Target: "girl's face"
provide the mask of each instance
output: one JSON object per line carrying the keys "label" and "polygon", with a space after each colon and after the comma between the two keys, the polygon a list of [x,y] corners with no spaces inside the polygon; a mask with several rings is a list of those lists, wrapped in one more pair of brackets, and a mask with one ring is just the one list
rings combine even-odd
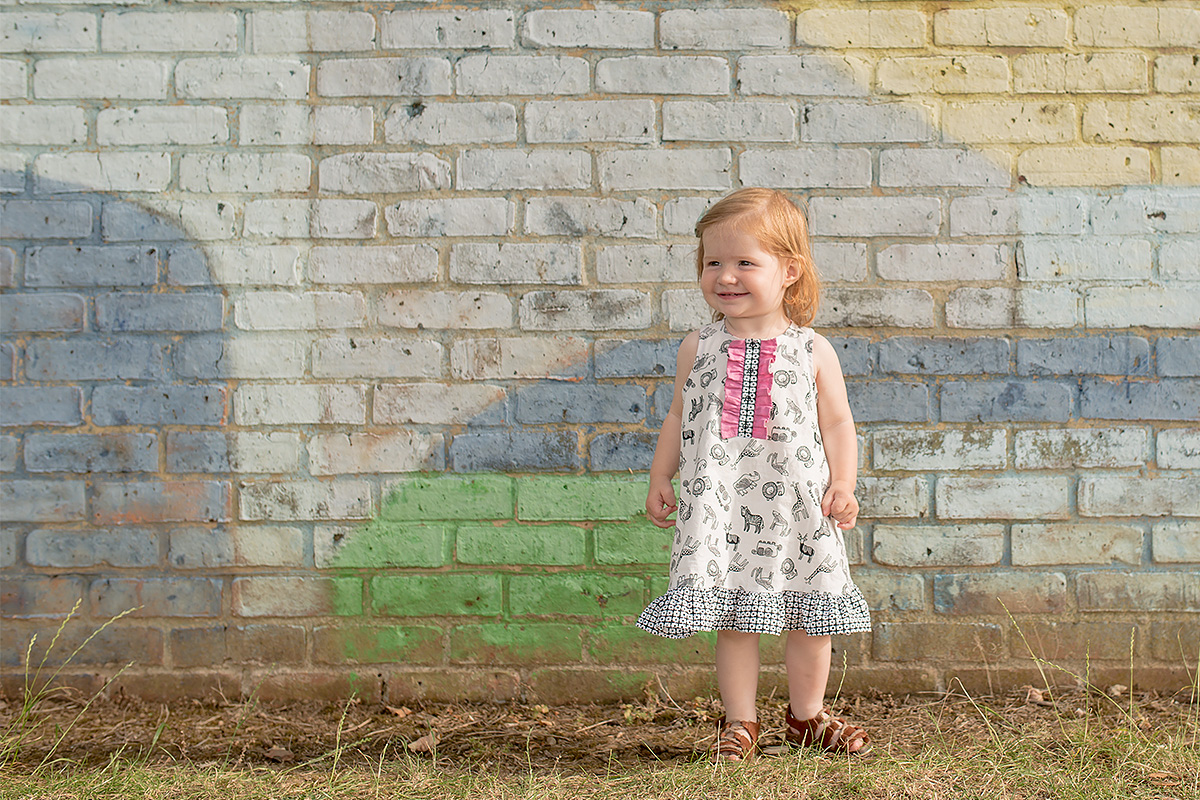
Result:
{"label": "girl's face", "polygon": [[748,331],[748,336],[758,338],[765,330],[777,335],[779,326],[786,318],[784,307],[784,290],[799,278],[798,266],[793,259],[782,259],[763,249],[756,237],[729,223],[705,229],[702,235],[704,261],[700,279],[700,287],[708,304],[736,324],[733,333]]}

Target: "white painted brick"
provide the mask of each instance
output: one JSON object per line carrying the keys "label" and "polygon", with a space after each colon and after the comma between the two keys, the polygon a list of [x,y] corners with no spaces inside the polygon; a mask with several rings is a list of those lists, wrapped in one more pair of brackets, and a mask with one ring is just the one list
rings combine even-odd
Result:
{"label": "white painted brick", "polygon": [[941,224],[941,202],[938,198],[920,197],[815,197],[810,202],[810,230],[813,236],[936,236]]}
{"label": "white painted brick", "polygon": [[934,41],[940,45],[1003,46],[1028,47],[1065,47],[1068,43],[1069,13],[1060,9],[1018,7],[1014,8],[969,9],[942,10],[934,14]]}
{"label": "white painted brick", "polygon": [[316,482],[311,481],[245,481],[240,484],[239,499],[239,519],[246,521],[298,521],[352,519],[369,519],[372,513],[371,482],[364,480],[349,480]]}
{"label": "white painted brick", "polygon": [[730,88],[730,69],[727,59],[711,56],[661,56],[635,55],[600,59],[596,66],[596,90],[602,92],[631,94],[680,95],[726,95]]}
{"label": "white painted brick", "polygon": [[1016,431],[1015,448],[1015,466],[1019,469],[1043,469],[1070,470],[1080,468],[1110,468],[1144,466],[1149,454],[1149,435],[1143,428],[1091,428],[1087,429],[1030,430]]}
{"label": "white painted brick", "polygon": [[377,231],[378,209],[375,203],[369,200],[341,200],[321,199],[313,202],[312,227],[312,236],[316,238],[369,239],[375,237]]}
{"label": "white painted brick", "polygon": [[1116,328],[1135,327],[1166,328],[1177,327],[1195,330],[1200,329],[1200,321],[1195,310],[1200,307],[1200,288],[1116,287],[1100,287],[1087,290],[1084,299],[1086,326],[1098,328]]}
{"label": "white painted brick", "polygon": [[380,325],[399,328],[428,329],[509,329],[514,325],[513,304],[508,296],[493,292],[473,292],[398,290],[380,296],[377,315]]}
{"label": "white painted brick", "polygon": [[80,108],[64,106],[4,106],[4,113],[0,117],[0,145],[36,145],[79,144],[87,141],[87,123],[86,112]]}
{"label": "white painted brick", "polygon": [[488,55],[462,57],[454,66],[458,94],[479,96],[528,95],[538,96],[583,94],[589,90],[590,70],[588,62],[582,58],[561,56],[496,56]]}
{"label": "white painted brick", "polygon": [[411,378],[439,378],[443,376],[444,347],[439,343],[423,339],[376,336],[339,336],[319,339],[312,346],[312,375],[318,378],[377,378],[388,377]]}
{"label": "white painted brick", "polygon": [[903,48],[920,47],[926,44],[926,18],[922,12],[915,10],[850,10],[814,9],[801,11],[796,18],[796,45],[834,48]]}
{"label": "white painted brick", "polygon": [[1148,241],[1132,239],[1093,237],[1087,239],[1045,238],[1028,237],[1022,240],[1018,253],[1018,273],[1022,281],[1106,280],[1145,280],[1150,277],[1151,263],[1151,246]]}
{"label": "white painted brick", "polygon": [[28,69],[24,62],[11,59],[0,59],[0,99],[18,99],[27,97]]}
{"label": "white painted brick", "polygon": [[662,106],[664,141],[736,141],[759,142],[765,141],[784,142],[794,141],[796,136],[796,116],[791,106],[783,103],[744,101],[730,102],[686,101],[665,101]]}
{"label": "white painted brick", "polygon": [[485,384],[404,383],[398,384],[382,384],[375,388],[373,422],[384,425],[431,424],[468,424],[480,414],[506,401],[505,387]]}
{"label": "white painted brick", "polygon": [[423,244],[415,245],[364,247],[314,247],[309,256],[308,279],[317,284],[348,285],[428,282],[436,279],[438,271],[438,251],[433,247]]}
{"label": "white painted brick", "polygon": [[1176,7],[1140,7],[1129,5],[1106,7],[1084,5],[1077,10],[1075,16],[1075,34],[1078,44],[1085,46],[1106,47],[1140,46],[1145,47],[1200,47],[1200,10]]}
{"label": "white painted brick", "polygon": [[1080,321],[1080,297],[1073,289],[1053,287],[1055,288],[1021,289],[1016,292],[1016,320],[1018,325],[1029,328],[1074,328]]}
{"label": "white painted brick", "polygon": [[942,519],[1067,519],[1070,514],[1068,493],[1071,480],[1067,477],[1040,475],[992,476],[982,478],[951,476],[939,476],[935,490],[936,515]]}
{"label": "white painted brick", "polygon": [[1163,189],[1142,190],[1130,189],[1118,195],[1097,197],[1091,204],[1090,222],[1092,231],[1099,235],[1135,235],[1155,233],[1167,233],[1178,234],[1200,233],[1200,192]]}
{"label": "white painted brick", "polygon": [[375,20],[371,14],[359,11],[261,11],[247,14],[247,45],[251,52],[263,54],[292,54],[312,52],[350,52],[375,50]]}
{"label": "white painted brick", "polygon": [[339,474],[392,473],[442,469],[444,460],[444,442],[442,434],[425,434],[407,430],[382,433],[368,433],[364,432],[319,434],[311,437],[308,447],[310,473],[317,476]]}
{"label": "white painted brick", "polygon": [[309,292],[301,293],[270,291],[251,291],[236,299],[234,303],[234,318],[236,326],[243,330],[297,330],[359,328],[366,323],[366,302],[361,292]]}
{"label": "white painted brick", "polygon": [[696,247],[692,245],[657,245],[657,244],[608,246],[599,249],[596,258],[596,271],[598,280],[603,283],[690,283],[696,281]]}
{"label": "white painted brick", "polygon": [[249,203],[246,208],[244,231],[247,236],[261,236],[277,238],[372,238],[376,231],[377,208],[373,202],[364,200],[262,200]]}
{"label": "white painted brick", "polygon": [[731,186],[732,153],[726,148],[713,149],[612,151],[600,154],[598,158],[602,191],[676,190],[728,190]]}
{"label": "white painted brick", "polygon": [[237,48],[237,35],[238,19],[235,13],[220,11],[136,12],[109,12],[102,15],[100,43],[102,50],[112,52],[150,52],[173,53],[204,52],[234,52]]}
{"label": "white painted brick", "polygon": [[[169,89],[169,62],[147,59],[116,59],[97,61],[69,58],[40,59],[35,65],[33,82],[34,94],[38,99],[91,98],[106,99],[165,99]],[[20,74],[20,86],[24,88],[24,75]]]}
{"label": "white painted brick", "polygon": [[1193,239],[1184,239],[1164,242],[1159,249],[1159,275],[1163,281],[1200,281],[1200,261],[1196,256],[1200,242]]}
{"label": "white painted brick", "polygon": [[950,206],[950,227],[952,236],[1009,236],[1021,234],[1076,235],[1084,233],[1085,224],[1085,199],[1077,195],[1056,195],[1037,196],[971,196],[952,199]]}
{"label": "white painted brick", "polygon": [[366,423],[366,385],[340,383],[334,384],[241,384],[235,390],[233,399],[234,419],[241,425],[288,426],[316,424],[337,424],[362,425]]}
{"label": "white painted brick", "polygon": [[918,328],[932,328],[935,324],[933,297],[926,291],[914,289],[886,289],[830,288],[823,293],[822,301],[814,325],[828,327],[861,327],[888,326]]}
{"label": "white painted brick", "polygon": [[266,246],[213,246],[205,249],[212,283],[219,285],[291,286],[299,284],[299,249],[290,245],[270,245]]}
{"label": "white painted brick", "polygon": [[518,311],[521,329],[526,330],[552,331],[642,329],[650,326],[651,312],[650,294],[630,289],[599,289],[582,291],[578,290],[538,291],[527,293],[521,299]]}
{"label": "white painted brick", "polygon": [[1152,530],[1152,548],[1154,563],[1196,563],[1200,552],[1200,522],[1179,521],[1154,523]]}
{"label": "white painted brick", "polygon": [[891,477],[864,477],[859,479],[856,491],[860,499],[862,516],[871,518],[892,517],[922,517],[928,514],[928,482],[922,478],[912,477],[895,478]]}
{"label": "white painted brick", "polygon": [[309,66],[298,60],[291,60],[248,57],[244,58],[202,58],[180,60],[175,69],[176,91],[181,97],[215,99],[238,98],[287,99],[307,99],[309,91]]}
{"label": "white painted brick", "polygon": [[656,208],[650,201],[643,199],[628,201],[606,198],[560,197],[538,197],[527,201],[525,212],[525,229],[532,234],[573,236],[594,235],[620,237],[651,238],[657,235]]}
{"label": "white painted brick", "polygon": [[945,311],[948,326],[956,328],[1006,328],[1014,326],[1016,317],[1016,290],[1002,287],[963,287],[951,291],[946,300]]}
{"label": "white painted brick", "polygon": [[674,197],[666,202],[663,207],[663,219],[664,231],[669,234],[681,234],[693,237],[696,224],[700,218],[719,197],[713,197]]}
{"label": "white painted brick", "polygon": [[977,469],[1003,469],[1007,461],[1007,435],[1004,430],[981,428],[968,430],[884,430],[876,429],[872,437],[872,463],[875,470],[904,471],[908,472]]}
{"label": "white painted brick", "polygon": [[955,283],[966,281],[999,282],[1008,274],[1009,248],[1001,245],[899,244],[884,248],[876,257],[876,272],[882,279],[900,281],[944,281]]}
{"label": "white painted brick", "polygon": [[1100,53],[1083,54],[1045,53],[1020,55],[1013,62],[1015,91],[1025,93],[1144,92],[1148,89],[1146,56],[1136,53]]}
{"label": "white painted brick", "polygon": [[1104,142],[1138,141],[1143,142],[1200,142],[1200,111],[1179,104],[1176,98],[1153,98],[1144,100],[1117,100],[1089,102],[1084,109],[1082,133],[1085,141]]}
{"label": "white painted brick", "polygon": [[805,106],[801,124],[801,140],[807,142],[912,142],[931,141],[937,138],[936,116],[932,108],[923,105],[907,103],[893,103],[875,104],[827,102]]}
{"label": "white painted brick", "polygon": [[[220,355],[214,366],[218,377],[237,379],[258,379],[262,378],[295,379],[304,376],[307,344],[296,339],[254,334],[245,334],[221,341]],[[211,362],[197,364],[201,370],[206,371],[214,368]],[[176,354],[177,368],[180,357]],[[211,377],[206,374],[201,377]]]}
{"label": "white painted brick", "polygon": [[390,98],[407,95],[449,95],[452,87],[450,62],[444,58],[410,58],[325,59],[320,63],[317,73],[317,95],[324,97],[379,96]]}
{"label": "white painted brick", "polygon": [[1154,62],[1154,84],[1157,91],[1171,93],[1194,93],[1200,90],[1200,66],[1191,55],[1159,55]]}
{"label": "white painted brick", "polygon": [[579,284],[582,280],[581,249],[576,245],[553,243],[515,243],[491,243],[456,244],[451,251],[449,273],[451,281],[472,284]]}
{"label": "white painted brick", "polygon": [[514,216],[514,203],[502,198],[446,198],[448,199],[405,200],[385,208],[389,235],[400,237],[480,236],[501,236],[512,232]]}
{"label": "white painted brick", "polygon": [[319,166],[319,184],[323,193],[364,194],[385,194],[450,188],[452,165],[430,153],[347,153],[320,160]]}
{"label": "white painted brick", "polygon": [[280,11],[272,10],[246,13],[246,47],[248,52],[259,54],[296,54],[306,52],[310,49],[309,37],[308,14],[301,10]]}
{"label": "white painted brick", "polygon": [[1002,525],[950,525],[936,526],[888,525],[878,524],[873,529],[874,548],[871,556],[876,563],[900,567],[973,566],[999,564],[1004,552],[1004,531]]}
{"label": "white painted brick", "polygon": [[526,139],[529,143],[611,141],[645,144],[653,142],[655,137],[655,104],[652,100],[561,101],[534,101],[527,104],[525,110]]}
{"label": "white painted brick", "polygon": [[97,142],[102,145],[175,144],[186,145],[215,144],[227,142],[229,135],[225,109],[217,107],[191,106],[141,106],[130,108],[112,108],[99,111],[97,126]]}
{"label": "white painted brick", "polygon": [[320,145],[347,145],[370,144],[374,139],[374,109],[369,106],[318,106],[313,109],[313,143]]}
{"label": "white painted brick", "polygon": [[81,152],[64,154],[42,154],[33,161],[36,192],[74,192],[91,190],[110,191],[155,192],[164,190],[169,185],[171,177],[171,156],[165,153],[141,152],[124,152],[90,153]]}
{"label": "white painted brick", "polygon": [[591,184],[591,155],[584,150],[467,150],[460,153],[458,165],[458,188],[495,190],[510,189],[586,189]]}
{"label": "white painted brick", "polygon": [[91,52],[96,51],[98,26],[95,14],[78,12],[58,13],[35,13],[6,11],[0,25],[0,53]]}
{"label": "white painted brick", "polygon": [[387,143],[401,143],[415,142],[428,144],[494,143],[517,141],[516,108],[508,103],[477,102],[461,103],[424,103],[419,102],[399,103],[391,106],[384,124],[384,138]]}
{"label": "white painted brick", "polygon": [[1075,107],[1069,103],[1047,102],[1000,102],[995,100],[987,102],[947,103],[942,112],[942,126],[945,133],[954,140],[970,143],[1046,143],[1067,142],[1075,139]]}
{"label": "white painted brick", "polygon": [[921,187],[936,186],[991,187],[1007,188],[1013,183],[1013,159],[1008,153],[994,149],[981,151],[962,149],[905,149],[886,149],[880,153],[879,172],[879,185],[891,187]]}
{"label": "white painted brick", "polygon": [[538,47],[583,47],[595,49],[612,48],[630,49],[635,48],[647,49],[655,46],[655,16],[652,12],[616,10],[550,10],[538,9],[525,14],[521,30],[522,39],[528,45]]}
{"label": "white painted brick", "polygon": [[590,341],[581,337],[557,334],[529,337],[506,337],[475,339],[458,339],[453,343],[450,358],[452,376],[465,380],[552,379],[569,378],[578,374],[579,366],[587,361]]}
{"label": "white painted brick", "polygon": [[784,11],[772,9],[735,9],[687,10],[676,9],[664,11],[659,20],[661,47],[666,50],[678,49],[693,50],[740,50],[757,47],[784,48],[789,44],[790,23]]}
{"label": "white painted brick", "polygon": [[313,109],[298,105],[275,105],[243,104],[239,110],[239,143],[243,145],[305,145],[313,143]]}
{"label": "white painted brick", "polygon": [[887,94],[943,94],[1006,93],[1009,89],[1009,73],[1007,60],[1000,56],[970,55],[886,58],[880,61],[876,69],[876,77],[880,90]]}
{"label": "white painted brick", "polygon": [[1162,181],[1165,185],[1184,186],[1195,186],[1200,184],[1200,148],[1194,147],[1171,147],[1165,146],[1160,148],[1160,155],[1162,167]]}
{"label": "white painted brick", "polygon": [[1111,186],[1144,185],[1151,183],[1150,152],[1142,147],[1086,147],[1058,147],[1032,148],[1021,152],[1018,157],[1018,178],[1034,186]]}
{"label": "white painted brick", "polygon": [[21,193],[25,191],[25,174],[27,162],[23,154],[17,153],[0,153],[0,192],[13,193]]}
{"label": "white painted brick", "polygon": [[786,97],[802,96],[865,97],[870,93],[872,66],[867,60],[847,55],[806,54],[802,55],[780,55],[742,56],[737,62],[738,90],[744,95],[770,95]]}
{"label": "white painted brick", "polygon": [[215,153],[211,154],[185,154],[180,158],[180,185],[183,190],[195,192],[243,192],[267,193],[309,190],[311,181],[311,162],[307,156],[288,153],[264,154],[238,153]]}
{"label": "white painted brick", "polygon": [[1019,566],[1059,565],[1070,564],[1114,564],[1137,565],[1141,562],[1144,534],[1138,526],[1058,523],[1054,524],[1021,524],[1012,526],[1012,565]]}
{"label": "white painted brick", "polygon": [[813,242],[812,247],[813,258],[822,282],[860,282],[866,280],[868,271],[867,246],[863,243],[823,242]]}
{"label": "white painted brick", "polygon": [[248,238],[262,237],[281,238],[301,238],[309,236],[311,228],[311,201],[306,199],[270,199],[250,201],[245,207],[243,227],[243,235]]}
{"label": "white painted brick", "polygon": [[[185,232],[189,238],[199,241],[226,240],[235,236],[240,205],[225,199],[214,199],[201,196],[178,199],[170,199],[159,197],[139,198],[139,205]],[[102,217],[102,226],[105,214],[110,213],[112,207],[106,204]],[[128,240],[141,241],[139,234],[133,234]],[[105,240],[114,241],[111,233],[105,233]]]}
{"label": "white painted brick", "polygon": [[1200,497],[1195,490],[1195,478],[1188,476],[1164,476],[1153,477],[1113,476],[1081,477],[1078,492],[1079,512],[1081,516],[1114,516],[1129,517],[1152,516],[1200,516]]}
{"label": "white painted brick", "polygon": [[460,11],[398,11],[383,14],[381,20],[381,46],[385,49],[408,49],[427,48],[450,49],[506,49],[515,46],[515,29],[514,12],[506,10],[488,10]]}
{"label": "white painted brick", "polygon": [[699,289],[673,289],[662,292],[662,314],[667,318],[669,331],[688,331],[697,329],[713,320],[713,309],[708,305]]}

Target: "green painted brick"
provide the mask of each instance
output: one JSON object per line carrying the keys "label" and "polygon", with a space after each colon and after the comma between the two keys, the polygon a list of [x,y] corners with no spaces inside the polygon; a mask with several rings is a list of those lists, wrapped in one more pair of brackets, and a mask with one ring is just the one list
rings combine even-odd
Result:
{"label": "green painted brick", "polygon": [[407,567],[438,567],[447,563],[446,526],[438,524],[405,523],[377,519],[362,527],[350,531],[336,543],[338,549],[330,562],[330,567],[364,568]]}
{"label": "green painted brick", "polygon": [[567,476],[560,477],[537,476],[519,479],[517,483],[517,518],[524,520],[618,520],[631,519],[645,512],[647,482],[644,476],[622,477]]}
{"label": "green painted brick", "polygon": [[503,525],[460,525],[457,532],[457,561],[464,564],[495,564],[577,565],[585,563],[587,530],[569,525],[532,525],[511,523]]}
{"label": "green painted brick", "polygon": [[547,615],[560,614],[602,616],[637,615],[643,608],[643,579],[635,577],[613,576],[594,573],[564,573],[551,575],[527,576],[520,575],[511,577],[509,586],[510,606],[513,615]]}
{"label": "green painted brick", "polygon": [[669,576],[653,576],[650,582],[650,597],[652,600],[666,593],[669,588]]}
{"label": "green painted brick", "polygon": [[673,534],[672,529],[660,529],[647,520],[628,523],[602,523],[595,528],[596,562],[600,564],[651,564],[666,567],[669,563],[672,550]]}
{"label": "green painted brick", "polygon": [[410,664],[436,664],[441,662],[443,630],[428,626],[379,626],[353,625],[349,626],[324,626],[314,629],[314,661],[328,664],[362,664],[400,662]]}
{"label": "green painted brick", "polygon": [[582,630],[579,626],[559,624],[532,624],[496,623],[455,627],[450,633],[450,658],[454,663],[475,664],[559,664],[582,661]]}
{"label": "green painted brick", "polygon": [[436,575],[405,575],[375,576],[370,582],[373,609],[375,613],[387,616],[494,615],[502,611],[502,589],[500,576],[493,574],[440,574]]}
{"label": "green painted brick", "polygon": [[587,639],[587,651],[594,661],[601,664],[710,664],[715,661],[716,633],[698,633],[684,639],[670,639],[651,634],[631,625],[613,625],[592,630]]}
{"label": "green painted brick", "polygon": [[514,508],[513,479],[503,475],[484,474],[480,475],[422,476],[408,478],[396,483],[386,497],[381,514],[382,518],[392,520],[455,520],[512,519]]}

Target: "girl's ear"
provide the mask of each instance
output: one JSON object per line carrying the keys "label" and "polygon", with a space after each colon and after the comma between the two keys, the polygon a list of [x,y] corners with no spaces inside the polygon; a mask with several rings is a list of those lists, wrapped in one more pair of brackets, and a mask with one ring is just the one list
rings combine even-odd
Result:
{"label": "girl's ear", "polygon": [[793,284],[800,280],[801,274],[800,262],[794,258],[787,258],[784,263],[784,283],[785,287]]}

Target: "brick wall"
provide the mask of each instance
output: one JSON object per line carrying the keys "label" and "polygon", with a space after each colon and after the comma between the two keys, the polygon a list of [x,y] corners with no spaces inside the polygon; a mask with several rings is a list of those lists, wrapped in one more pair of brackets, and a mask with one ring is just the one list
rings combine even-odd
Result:
{"label": "brick wall", "polygon": [[[1031,652],[1081,674],[1150,686],[1182,686],[1200,651],[1200,75],[1197,3],[905,2],[577,4],[309,3],[304,10],[258,3],[30,3],[7,6],[0,22],[0,322],[0,578],[0,675],[13,691],[32,635],[34,662],[77,603],[49,663],[56,663],[111,616],[133,609],[81,650],[64,679],[91,688],[131,661],[119,682],[139,693],[305,696],[618,698],[661,686],[678,697],[712,690],[712,637],[659,641],[632,629],[631,618],[664,587],[669,538],[643,519],[644,482],[680,336],[708,319],[690,269],[693,222],[713,198],[744,184],[778,186],[807,199],[826,292],[818,325],[839,347],[861,435],[863,521],[850,539],[856,578],[875,610],[876,632],[835,643],[850,688],[1000,687],[1036,679]],[[765,684],[781,681],[780,652],[769,644]]]}

